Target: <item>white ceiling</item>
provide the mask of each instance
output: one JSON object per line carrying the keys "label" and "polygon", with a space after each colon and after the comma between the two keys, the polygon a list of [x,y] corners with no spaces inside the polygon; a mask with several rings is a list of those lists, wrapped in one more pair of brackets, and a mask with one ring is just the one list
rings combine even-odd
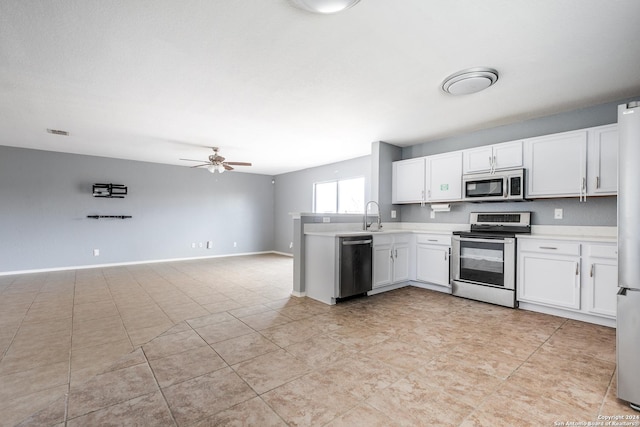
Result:
{"label": "white ceiling", "polygon": [[[344,13],[318,16],[293,7],[285,0],[0,0],[0,145],[14,146],[189,166],[178,158],[206,159],[215,144],[230,161],[252,161],[254,166],[242,170],[273,175],[369,154],[372,142],[380,140],[402,146],[616,100],[640,94],[640,1],[636,0],[364,0]],[[455,97],[441,92],[441,80],[457,70],[479,66],[495,67],[501,75],[496,85],[478,94]],[[71,132],[69,137],[47,134],[47,127]]]}

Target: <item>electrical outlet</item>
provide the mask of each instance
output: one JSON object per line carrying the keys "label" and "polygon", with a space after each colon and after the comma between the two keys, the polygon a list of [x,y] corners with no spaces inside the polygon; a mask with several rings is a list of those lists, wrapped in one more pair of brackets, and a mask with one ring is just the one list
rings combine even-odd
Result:
{"label": "electrical outlet", "polygon": [[233,246],[234,248],[237,247],[237,242],[233,242]]}
{"label": "electrical outlet", "polygon": [[196,243],[191,243],[191,248],[196,248]]}
{"label": "electrical outlet", "polygon": [[435,219],[436,218],[435,211],[432,210],[430,213],[430,217],[431,219]]}
{"label": "electrical outlet", "polygon": [[397,213],[396,210],[391,210],[391,218],[394,219],[397,217]]}
{"label": "electrical outlet", "polygon": [[331,221],[330,217],[323,217],[322,219],[323,223],[330,223],[330,219]]}
{"label": "electrical outlet", "polygon": [[289,249],[293,248],[293,242],[290,242],[289,248],[291,248]]}
{"label": "electrical outlet", "polygon": [[554,219],[563,219],[563,209],[559,208],[556,208],[554,211]]}
{"label": "electrical outlet", "polygon": [[98,249],[94,249],[93,252],[93,256],[99,256],[100,254],[100,250]]}

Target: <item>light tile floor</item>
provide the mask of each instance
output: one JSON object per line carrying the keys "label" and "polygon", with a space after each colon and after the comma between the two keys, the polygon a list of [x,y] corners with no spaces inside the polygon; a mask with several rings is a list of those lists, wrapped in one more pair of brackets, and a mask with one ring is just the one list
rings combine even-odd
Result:
{"label": "light tile floor", "polygon": [[291,298],[292,258],[273,255],[263,255],[0,277],[0,425],[49,426],[96,426],[100,425],[191,426],[246,425],[262,426],[309,425],[350,426],[438,425],[465,426],[553,426],[555,422],[594,422],[601,415],[638,415],[615,398],[615,330],[547,315],[494,306],[417,288],[405,288],[372,297],[356,299],[330,307],[306,298]]}

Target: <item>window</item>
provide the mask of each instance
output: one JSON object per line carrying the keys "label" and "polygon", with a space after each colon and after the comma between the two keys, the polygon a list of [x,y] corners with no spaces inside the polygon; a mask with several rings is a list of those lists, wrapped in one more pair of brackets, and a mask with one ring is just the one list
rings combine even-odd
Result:
{"label": "window", "polygon": [[314,213],[364,213],[364,205],[365,201],[364,188],[364,176],[359,178],[331,181],[314,184]]}

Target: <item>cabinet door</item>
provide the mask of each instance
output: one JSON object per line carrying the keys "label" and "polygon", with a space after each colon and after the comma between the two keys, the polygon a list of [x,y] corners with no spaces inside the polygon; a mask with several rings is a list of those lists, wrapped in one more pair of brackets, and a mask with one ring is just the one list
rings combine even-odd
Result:
{"label": "cabinet door", "polygon": [[409,280],[409,244],[396,244],[393,248],[393,255],[394,259],[393,266],[393,283],[403,282]]}
{"label": "cabinet door", "polygon": [[392,163],[392,203],[396,204],[401,203],[419,203],[425,200],[425,157],[394,162]]}
{"label": "cabinet door", "polygon": [[373,283],[372,287],[375,288],[388,285],[392,283],[393,261],[391,249],[392,249],[391,245],[379,245],[373,247]]}
{"label": "cabinet door", "polygon": [[416,248],[416,280],[446,286],[449,286],[449,247],[443,246],[428,245],[418,244]]}
{"label": "cabinet door", "polygon": [[492,146],[485,146],[476,148],[463,151],[463,173],[473,173],[488,172],[490,171],[493,154]]}
{"label": "cabinet door", "polygon": [[523,166],[523,154],[522,141],[512,142],[494,145],[493,148],[494,164],[495,164],[494,169],[498,170],[501,169],[518,168]]}
{"label": "cabinet door", "polygon": [[580,261],[579,257],[558,256],[530,253],[521,253],[518,262],[519,277],[518,286],[518,301],[537,303],[564,308],[580,309]]}
{"label": "cabinet door", "polygon": [[589,135],[588,168],[587,174],[588,178],[588,193],[594,195],[615,195],[617,192],[617,168],[618,146],[618,134],[617,125],[609,125],[592,129]]}
{"label": "cabinet door", "polygon": [[528,190],[527,197],[566,197],[583,195],[586,188],[586,163],[587,131],[577,131],[537,138],[533,138],[525,141],[525,165],[528,170],[527,184]]}
{"label": "cabinet door", "polygon": [[588,260],[589,264],[590,293],[591,295],[588,310],[593,313],[615,318],[617,309],[617,294],[618,288],[617,277],[617,260],[592,258]]}
{"label": "cabinet door", "polygon": [[454,201],[462,199],[462,152],[458,151],[441,155],[427,157],[427,177],[428,187],[427,201]]}

